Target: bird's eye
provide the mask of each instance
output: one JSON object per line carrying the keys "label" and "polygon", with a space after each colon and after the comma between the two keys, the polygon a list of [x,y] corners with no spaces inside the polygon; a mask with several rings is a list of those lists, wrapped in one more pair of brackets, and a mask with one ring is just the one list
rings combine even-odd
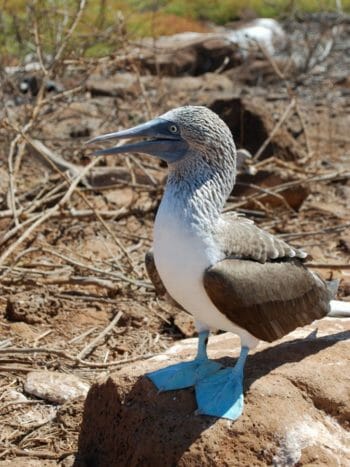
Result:
{"label": "bird's eye", "polygon": [[169,128],[170,132],[176,134],[174,133],[178,133],[178,128],[177,126],[173,124],[174,125],[170,125]]}

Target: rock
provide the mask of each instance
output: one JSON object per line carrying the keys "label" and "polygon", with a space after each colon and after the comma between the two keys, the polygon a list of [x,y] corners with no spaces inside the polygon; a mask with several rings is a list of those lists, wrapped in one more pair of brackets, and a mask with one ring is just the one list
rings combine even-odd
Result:
{"label": "rock", "polygon": [[45,291],[39,294],[35,294],[31,291],[24,291],[12,295],[7,302],[4,318],[11,322],[23,322],[29,324],[34,324],[47,322],[51,322],[52,318],[58,314],[62,304]]}
{"label": "rock", "polygon": [[70,455],[65,458],[65,460],[64,458],[60,464],[61,467],[73,467],[75,462],[75,456],[73,455]]}
{"label": "rock", "polygon": [[110,190],[106,189],[104,192],[104,196],[107,201],[110,208],[114,207],[119,208],[125,207],[130,208],[135,201],[137,197],[136,198],[135,192],[132,188],[126,187],[118,188],[120,187],[116,187]]}
{"label": "rock", "polygon": [[212,92],[219,92],[232,93],[234,90],[234,86],[231,80],[226,76],[213,73],[206,73],[201,76],[189,76],[163,77],[161,81],[153,76],[140,76],[138,79],[135,74],[127,73],[118,73],[111,77],[106,78],[104,75],[96,73],[90,76],[86,84],[86,88],[90,92],[92,96],[103,96],[120,97],[125,98],[125,96],[136,97],[140,96],[140,84],[148,93],[159,92],[159,85],[167,94],[178,94],[180,90],[186,95],[201,92],[205,93]]}
{"label": "rock", "polygon": [[[216,95],[210,94],[202,104],[207,106],[222,118],[231,130],[237,145],[246,149],[254,156],[271,133],[285,108],[281,109],[281,113],[277,119],[273,118],[272,107],[269,107],[264,96],[249,97],[237,97],[230,95]],[[276,156],[285,160],[291,160],[296,161],[306,155],[305,151],[292,134],[282,125],[261,154],[259,160],[265,159],[271,156]]]}
{"label": "rock", "polygon": [[20,392],[14,389],[9,389],[3,393],[2,396],[2,401],[8,403],[12,403],[16,404],[17,403],[26,402],[28,399]]}
{"label": "rock", "polygon": [[53,460],[46,460],[30,459],[25,457],[23,458],[19,458],[1,461],[0,462],[0,467],[57,467],[57,462]]}
{"label": "rock", "polygon": [[142,67],[153,74],[161,74],[171,76],[188,75],[197,76],[205,73],[235,67],[252,54],[261,53],[261,47],[271,56],[285,49],[288,42],[287,36],[280,25],[275,20],[266,18],[264,19],[257,19],[247,23],[233,23],[231,28],[217,28],[208,33],[190,32],[181,33],[170,36],[161,36],[155,43],[154,38],[147,38],[139,43],[139,49],[133,49],[128,56],[130,63],[140,62]]}
{"label": "rock", "polygon": [[[79,442],[79,450],[75,466],[102,465],[118,466],[139,465],[156,467],[213,465],[267,466],[322,465],[349,465],[350,459],[348,430],[350,417],[349,344],[344,340],[350,336],[349,320],[326,318],[304,328],[300,328],[273,344],[261,343],[248,358],[245,375],[245,407],[243,415],[236,422],[204,416],[195,415],[196,404],[193,389],[174,391],[159,394],[150,381],[142,376],[147,372],[194,356],[198,339],[187,339],[173,346],[163,355],[123,367],[108,379],[92,386],[86,400]],[[224,359],[226,365],[233,365],[239,352],[239,339],[228,333],[211,337],[209,344],[209,356]]]}
{"label": "rock", "polygon": [[[274,118],[264,98],[256,97],[253,102],[251,97],[236,97],[217,93],[208,95],[202,104],[206,105],[219,115],[229,127],[234,137],[236,144],[249,154],[253,156],[258,152],[271,134],[278,120]],[[272,208],[283,205],[288,205],[295,210],[299,209],[309,194],[309,186],[298,184],[285,188],[277,193],[268,193],[274,187],[289,182],[297,181],[295,172],[283,167],[282,171],[276,164],[254,172],[245,169],[238,164],[241,170],[232,194],[240,198],[254,194],[259,194],[259,202]],[[281,160],[299,162],[305,155],[305,150],[288,129],[282,126],[260,154],[259,160],[275,157]],[[248,209],[256,208],[255,201],[245,204]],[[245,163],[249,170],[249,159],[245,158]]]}
{"label": "rock", "polygon": [[86,83],[86,89],[90,92],[92,96],[108,96],[115,97],[136,96],[139,89],[137,75],[134,73],[130,73],[124,72],[122,73],[118,73],[112,77],[107,78],[103,76],[98,74],[94,74],[90,75]]}
{"label": "rock", "polygon": [[286,34],[281,25],[276,20],[269,18],[258,18],[248,22],[244,22],[232,23],[232,29],[225,28],[231,41],[239,45],[239,47],[245,57],[248,55],[250,50],[256,50],[259,46],[264,48],[267,53],[272,56],[279,52],[284,51],[288,44],[288,39]]}
{"label": "rock", "polygon": [[184,311],[180,310],[176,310],[175,316],[174,319],[174,324],[180,331],[185,337],[191,337],[195,335],[197,331],[196,330],[193,318],[190,314]]}
{"label": "rock", "polygon": [[[46,119],[42,119],[38,124],[37,131],[41,139],[46,139],[50,140],[61,139],[69,140],[77,138],[81,138],[85,141],[91,137],[94,130],[99,127],[101,120],[101,106],[107,112],[113,113],[113,101],[104,99],[87,100],[84,95],[80,101],[73,101],[64,106],[58,106],[50,113],[50,117]],[[67,160],[71,159],[71,152],[67,152]],[[60,156],[65,157],[64,153]]]}
{"label": "rock", "polygon": [[27,374],[26,380],[24,385],[24,389],[27,393],[51,402],[61,404],[73,399],[86,395],[90,386],[74,375],[61,373],[53,371],[48,371],[45,370],[41,371],[33,371]]}
{"label": "rock", "polygon": [[173,76],[185,76],[183,75],[197,76],[223,68],[230,68],[241,63],[241,58],[237,44],[233,43],[225,37],[225,34],[207,33],[195,33],[192,38],[179,34],[173,36],[161,37],[157,43],[155,52],[149,41],[142,44],[142,52],[138,51],[133,58],[134,60],[138,58],[142,67],[153,74],[161,73],[162,75]]}

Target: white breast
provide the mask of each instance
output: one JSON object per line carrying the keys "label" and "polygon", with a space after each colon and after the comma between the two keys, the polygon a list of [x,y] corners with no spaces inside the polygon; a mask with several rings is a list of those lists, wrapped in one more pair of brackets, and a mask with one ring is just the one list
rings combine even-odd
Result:
{"label": "white breast", "polygon": [[155,263],[159,274],[169,294],[189,312],[193,315],[198,324],[199,330],[212,329],[220,329],[233,332],[241,336],[242,344],[251,347],[256,346],[257,340],[246,331],[233,323],[215,307],[209,298],[203,286],[203,274],[208,267],[224,258],[216,246],[210,234],[204,227],[192,222],[178,203],[169,196],[165,195],[163,199],[156,218],[154,232],[154,244],[153,248]]}

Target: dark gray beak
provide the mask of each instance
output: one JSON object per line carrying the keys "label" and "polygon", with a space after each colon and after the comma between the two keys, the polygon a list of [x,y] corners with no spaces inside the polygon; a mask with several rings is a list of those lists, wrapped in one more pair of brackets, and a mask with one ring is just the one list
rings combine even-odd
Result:
{"label": "dark gray beak", "polygon": [[121,139],[142,138],[141,141],[119,145],[113,147],[95,151],[93,155],[110,155],[123,153],[136,152],[146,153],[164,160],[169,163],[179,160],[186,152],[188,147],[186,141],[183,140],[178,129],[177,125],[163,118],[155,118],[155,119],[127,130],[102,135],[92,139],[86,144],[89,144],[106,141],[112,139]]}

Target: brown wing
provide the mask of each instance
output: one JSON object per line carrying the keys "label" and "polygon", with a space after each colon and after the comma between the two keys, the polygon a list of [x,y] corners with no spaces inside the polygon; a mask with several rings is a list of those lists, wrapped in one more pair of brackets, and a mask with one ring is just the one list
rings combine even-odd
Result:
{"label": "brown wing", "polygon": [[233,322],[245,329],[258,338],[270,342],[283,336],[299,326],[303,326],[326,315],[330,309],[329,303],[331,296],[326,284],[317,276],[308,271],[299,260],[260,263],[256,261],[237,259],[225,259],[206,270],[203,280],[206,291],[217,308]]}
{"label": "brown wing", "polygon": [[215,239],[226,256],[233,256],[237,258],[241,258],[252,259],[264,263],[269,260],[273,260],[281,258],[291,258],[296,257],[303,259],[307,257],[306,253],[289,245],[282,240],[256,226],[251,220],[238,216],[234,213],[228,213],[223,216],[223,221],[215,235]]}
{"label": "brown wing", "polygon": [[155,288],[156,294],[167,299],[172,305],[177,307],[183,310],[183,307],[179,304],[170,296],[165,287],[160,277],[155,264],[153,251],[151,250],[146,253],[145,258],[145,264],[148,275],[153,284]]}
{"label": "brown wing", "polygon": [[163,283],[157,271],[152,250],[151,250],[146,253],[145,258],[145,264],[147,273],[149,277],[155,288],[156,294],[160,296],[164,296],[167,292]]}

